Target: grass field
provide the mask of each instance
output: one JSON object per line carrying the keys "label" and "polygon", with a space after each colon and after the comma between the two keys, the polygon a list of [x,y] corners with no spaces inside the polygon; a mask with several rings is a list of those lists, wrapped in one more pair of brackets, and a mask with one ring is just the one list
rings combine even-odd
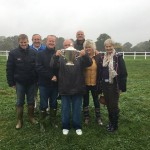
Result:
{"label": "grass field", "polygon": [[[143,57],[139,57],[135,60],[131,57],[125,57],[126,64],[128,72],[128,77],[127,92],[121,94],[120,99],[120,107],[119,130],[114,133],[109,133],[105,131],[105,126],[107,123],[107,111],[105,106],[101,106],[101,112],[104,124],[105,124],[103,127],[100,127],[95,123],[93,101],[90,102],[90,108],[91,122],[89,126],[83,125],[83,136],[77,136],[74,130],[72,128],[68,136],[62,135],[61,127],[60,100],[59,103],[58,117],[59,125],[58,129],[53,128],[49,125],[49,121],[47,118],[47,131],[44,135],[39,132],[39,125],[34,126],[29,124],[27,114],[25,109],[24,118],[24,125],[22,129],[18,131],[15,128],[16,121],[15,106],[15,91],[7,86],[5,69],[6,61],[4,57],[0,57],[0,150],[150,150],[150,56],[145,61]],[[38,118],[38,114],[36,114],[37,120]]]}

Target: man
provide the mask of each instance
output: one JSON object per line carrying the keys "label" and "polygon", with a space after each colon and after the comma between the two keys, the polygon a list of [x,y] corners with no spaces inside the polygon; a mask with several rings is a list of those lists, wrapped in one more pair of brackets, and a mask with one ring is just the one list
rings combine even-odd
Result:
{"label": "man", "polygon": [[[32,45],[29,47],[37,52],[39,52],[45,49],[46,47],[46,46],[42,44],[42,40],[40,35],[38,34],[34,34],[32,37]],[[38,95],[37,97],[38,90],[38,86],[36,83],[34,95],[35,104],[34,108],[36,112],[38,108],[38,97],[37,99]]]}
{"label": "man", "polygon": [[83,31],[79,30],[78,32],[77,30],[76,37],[77,38],[76,41],[74,43],[74,48],[78,50],[82,50],[83,48],[83,44],[85,40],[85,36]]}
{"label": "man", "polygon": [[41,51],[45,49],[46,47],[46,46],[42,44],[42,40],[40,35],[38,34],[34,34],[32,37],[32,45],[29,47],[37,51]]}
{"label": "man", "polygon": [[34,119],[33,114],[34,116],[34,96],[35,84],[37,81],[37,75],[35,69],[36,52],[29,48],[28,42],[29,43],[27,35],[23,34],[22,34],[18,36],[19,47],[11,51],[8,58],[6,71],[7,75],[7,81],[10,87],[12,87],[16,89],[17,99],[16,103],[17,117],[17,122],[16,129],[18,129],[22,128],[23,124],[23,109],[25,98],[25,94],[27,98],[28,110],[29,119],[32,124],[36,124],[38,122]]}
{"label": "man", "polygon": [[[82,99],[83,95],[85,92],[85,86],[84,69],[92,64],[92,62],[90,58],[85,52],[84,50],[81,50],[79,56],[73,61],[74,65],[66,65],[67,62],[65,58],[61,55],[61,51],[59,50],[58,50],[51,60],[51,64],[50,65],[56,69],[60,70],[59,71],[58,77],[59,93],[61,96],[62,108],[61,106],[62,114],[62,131],[64,135],[67,135],[69,133],[70,125],[70,113],[72,108],[72,125],[75,130],[77,135],[82,135],[81,115]],[[72,41],[70,40],[65,40],[63,44],[65,49],[71,45],[73,45]]]}
{"label": "man", "polygon": [[[55,52],[56,38],[54,35],[49,35],[47,36],[46,45],[46,49],[38,53],[37,54],[37,58],[36,67],[38,74],[38,81],[40,93],[40,128],[41,132],[45,132],[45,126],[46,110],[49,106],[47,105],[50,105],[50,118],[51,124],[55,127],[57,127],[56,122],[57,103],[58,89],[57,85],[56,70],[50,68],[50,61]],[[51,99],[50,100],[50,101],[47,100]]]}
{"label": "man", "polygon": [[[77,30],[76,37],[77,38],[76,41],[74,43],[74,48],[80,51],[84,49],[83,46],[83,45],[85,41],[85,35],[83,31],[79,30],[78,32]],[[97,49],[95,52],[96,55],[100,53],[99,52]]]}

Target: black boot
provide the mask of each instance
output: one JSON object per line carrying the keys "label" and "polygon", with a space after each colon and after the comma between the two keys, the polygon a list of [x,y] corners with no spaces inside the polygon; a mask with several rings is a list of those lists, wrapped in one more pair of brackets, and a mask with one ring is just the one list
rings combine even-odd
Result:
{"label": "black boot", "polygon": [[40,130],[41,132],[45,132],[46,125],[45,122],[46,115],[46,111],[41,111],[40,114]]}
{"label": "black boot", "polygon": [[103,124],[100,113],[100,108],[96,108],[95,111],[96,120],[97,124],[102,126]]}
{"label": "black boot", "polygon": [[110,121],[108,126],[107,129],[108,132],[113,132],[117,130],[118,128],[118,118],[119,112],[117,111],[115,112],[113,112],[109,114],[109,119]]}
{"label": "black boot", "polygon": [[109,112],[108,119],[109,117],[109,122],[107,126],[106,127],[106,128],[108,131],[110,127],[111,128],[113,120],[112,117],[113,119],[112,113]]}
{"label": "black boot", "polygon": [[52,109],[51,107],[50,112],[50,121],[52,126],[56,128],[58,128],[57,120],[56,116],[57,112],[57,109]]}
{"label": "black boot", "polygon": [[18,129],[22,128],[23,124],[23,106],[17,106],[16,108],[17,116],[17,120],[16,129]]}
{"label": "black boot", "polygon": [[87,126],[89,123],[89,117],[90,119],[89,112],[89,108],[88,107],[84,107],[83,112],[84,118],[84,122]]}

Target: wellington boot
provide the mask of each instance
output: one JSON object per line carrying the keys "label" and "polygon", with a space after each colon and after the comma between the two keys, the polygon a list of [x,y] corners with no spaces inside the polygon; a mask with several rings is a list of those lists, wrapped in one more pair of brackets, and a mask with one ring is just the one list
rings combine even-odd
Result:
{"label": "wellington boot", "polygon": [[28,112],[29,120],[31,124],[37,124],[38,123],[36,119],[35,121],[34,114],[34,105],[28,105]]}
{"label": "wellington boot", "polygon": [[90,120],[89,109],[89,107],[84,107],[83,109],[84,121],[85,124],[88,125]]}
{"label": "wellington boot", "polygon": [[100,113],[100,108],[95,108],[95,111],[96,121],[98,125],[102,126],[103,124]]}
{"label": "wellington boot", "polygon": [[47,113],[46,115],[46,111],[41,111],[40,114],[40,130],[41,132],[45,132],[46,131],[45,127],[46,128],[45,120]]}
{"label": "wellington boot", "polygon": [[23,107],[21,106],[17,106],[16,108],[17,116],[17,120],[16,129],[18,129],[22,128],[23,124]]}
{"label": "wellington boot", "polygon": [[58,126],[56,117],[57,111],[56,109],[52,109],[51,107],[50,112],[50,120],[52,127],[58,128]]}

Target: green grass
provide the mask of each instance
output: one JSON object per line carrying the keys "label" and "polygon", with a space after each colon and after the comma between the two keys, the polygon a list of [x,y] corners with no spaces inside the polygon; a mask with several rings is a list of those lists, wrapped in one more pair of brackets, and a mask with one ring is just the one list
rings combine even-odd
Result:
{"label": "green grass", "polygon": [[[4,57],[0,57],[0,149],[3,150],[22,150],[20,149],[29,150],[93,150],[150,150],[150,91],[150,60],[149,56],[146,61],[143,57],[138,57],[134,61],[132,57],[125,57],[126,64],[128,72],[128,77],[127,92],[121,94],[120,99],[120,107],[119,130],[114,133],[109,133],[105,131],[105,126],[108,122],[107,113],[106,107],[101,106],[101,112],[104,124],[106,124],[102,127],[100,127],[95,123],[93,101],[90,102],[90,108],[91,122],[88,127],[83,125],[83,136],[77,136],[72,128],[68,136],[62,135],[61,126],[60,100],[58,107],[59,108],[58,113],[59,128],[55,129],[50,126],[48,118],[47,119],[47,131],[44,135],[39,132],[39,125],[34,126],[29,124],[27,114],[25,108],[24,119],[24,125],[22,129],[18,131],[15,128],[16,121],[15,106],[15,90],[8,87],[6,80],[6,76],[5,69],[6,61]],[[39,119],[38,114],[36,114],[36,118]]]}

